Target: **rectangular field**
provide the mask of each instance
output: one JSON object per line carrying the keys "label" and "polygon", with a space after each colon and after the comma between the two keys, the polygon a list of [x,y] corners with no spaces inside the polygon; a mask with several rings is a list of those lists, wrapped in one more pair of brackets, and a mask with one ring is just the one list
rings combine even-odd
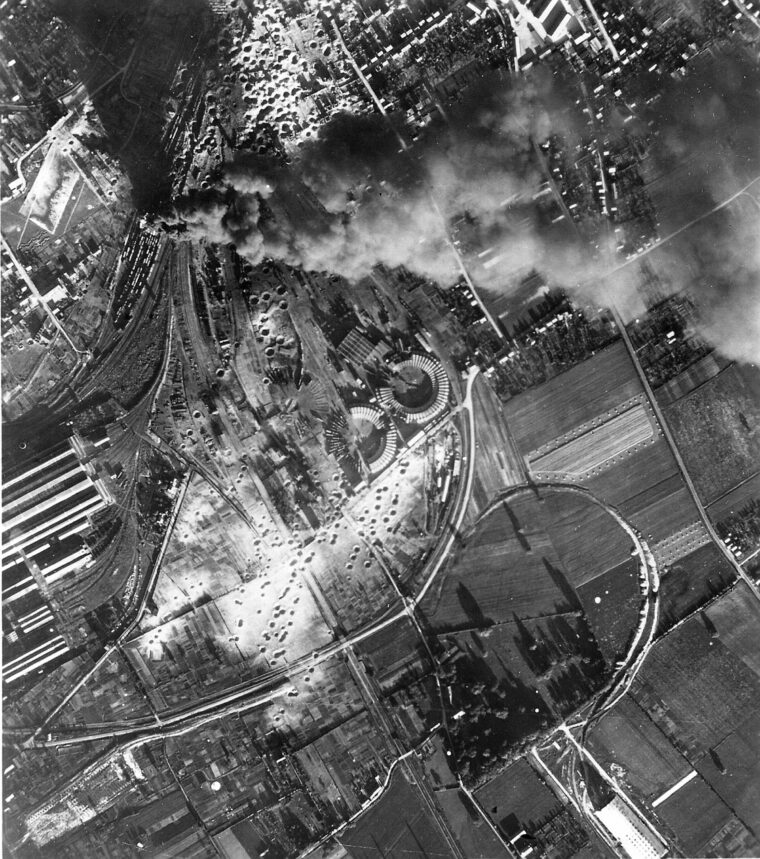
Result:
{"label": "rectangular field", "polygon": [[[548,537],[536,522],[535,512],[526,510],[527,516],[522,514],[521,505],[514,505],[517,509],[512,520],[503,507],[489,516],[484,525],[457,553],[446,569],[438,587],[439,597],[434,591],[423,601],[423,609],[435,628],[467,628],[520,617],[535,617],[549,615],[568,608],[569,602],[553,579],[549,568],[561,568],[561,563]],[[523,527],[523,533],[517,534],[517,527]]]}
{"label": "rectangular field", "polygon": [[[412,785],[398,769],[393,775],[389,786],[382,799],[354,822],[338,839],[353,859],[376,859],[381,855],[389,859],[412,859],[428,854],[444,859],[455,856],[435,819],[425,805],[417,787]],[[424,853],[420,845],[424,845]]]}
{"label": "rectangular field", "polygon": [[405,678],[420,676],[428,662],[428,657],[418,633],[409,619],[404,619],[379,631],[357,645],[358,652],[369,661],[374,669],[374,675],[383,690],[394,688]]}
{"label": "rectangular field", "polygon": [[603,466],[611,460],[637,445],[647,441],[653,437],[654,429],[646,408],[642,405],[636,405],[555,449],[530,461],[532,470],[538,472],[556,472],[574,475],[581,475]]}
{"label": "rectangular field", "polygon": [[660,591],[661,597],[661,616],[660,631],[666,629],[727,587],[736,577],[735,571],[714,544],[708,543],[679,559],[664,571],[661,581]]}
{"label": "rectangular field", "polygon": [[633,544],[629,536],[606,510],[581,495],[574,495],[566,492],[561,494],[541,493],[540,512],[551,535],[552,544],[563,565],[571,584],[575,587],[580,587],[605,572],[624,563],[629,559]]}
{"label": "rectangular field", "polygon": [[680,475],[674,472],[659,480],[637,495],[626,499],[624,506],[626,516],[632,520],[650,544],[666,538],[698,518],[698,511]]}
{"label": "rectangular field", "polygon": [[613,763],[619,765],[624,771],[626,781],[648,800],[653,801],[691,771],[692,767],[674,747],[665,735],[633,699],[626,695],[612,710],[608,712],[590,732],[589,743],[591,752],[608,772]]}
{"label": "rectangular field", "polygon": [[[648,445],[626,457],[620,462],[596,476],[584,481],[584,485],[596,496],[619,508],[625,517],[631,516],[633,523],[637,524],[634,514],[648,506],[645,494],[652,491],[655,498],[660,492],[655,488],[664,480],[677,475],[676,463],[664,439],[659,439],[656,443]],[[634,501],[634,506],[630,512],[626,502],[630,499]]]}
{"label": "rectangular field", "polygon": [[706,852],[706,846],[722,827],[729,823],[734,816],[731,811],[702,778],[698,777],[691,781],[670,797],[657,809],[658,816],[673,830],[688,856],[716,855]]}
{"label": "rectangular field", "polygon": [[760,714],[754,713],[748,717],[747,721],[728,736],[696,765],[701,775],[728,806],[733,809],[741,820],[756,832],[760,832]]}
{"label": "rectangular field", "polygon": [[722,643],[760,677],[760,649],[758,645],[758,636],[760,629],[760,605],[744,581],[739,581],[733,589],[723,596],[706,610],[706,614],[715,627]]}
{"label": "rectangular field", "polygon": [[541,823],[557,814],[562,808],[562,804],[535,772],[525,759],[519,759],[482,787],[476,791],[476,797],[486,811],[509,838],[515,835],[524,828],[528,833],[537,829]]}
{"label": "rectangular field", "polygon": [[623,343],[618,341],[580,364],[540,386],[515,397],[505,407],[510,427],[520,449],[524,454],[537,449],[556,438],[618,406],[642,392],[640,383]]}
{"label": "rectangular field", "polygon": [[733,365],[687,396],[665,409],[665,416],[670,425],[688,470],[704,503],[708,504],[757,471],[760,460],[760,370],[749,365]]}
{"label": "rectangular field", "polygon": [[760,497],[760,471],[744,482],[709,505],[707,511],[710,518],[716,524],[730,515],[738,512],[751,501]]}
{"label": "rectangular field", "polygon": [[670,405],[716,375],[728,366],[730,362],[715,352],[706,355],[658,388],[656,394],[657,399],[661,406]]}
{"label": "rectangular field", "polygon": [[465,855],[470,859],[509,859],[509,854],[490,828],[484,824],[483,819],[467,797],[457,788],[436,790],[435,798],[442,808],[447,821]]}
{"label": "rectangular field", "polygon": [[721,741],[760,707],[760,678],[728,649],[718,637],[712,635],[698,614],[685,622],[678,630],[659,641],[651,650],[631,689],[632,696],[662,730],[683,749],[687,758],[694,762]]}

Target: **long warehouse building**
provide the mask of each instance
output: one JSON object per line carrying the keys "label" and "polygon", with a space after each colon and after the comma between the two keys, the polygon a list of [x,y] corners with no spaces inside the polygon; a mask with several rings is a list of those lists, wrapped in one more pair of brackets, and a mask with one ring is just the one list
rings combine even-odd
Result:
{"label": "long warehouse building", "polygon": [[[92,554],[84,539],[92,528],[92,516],[113,502],[112,497],[92,468],[81,460],[82,444],[80,439],[73,437],[3,477],[2,528],[3,683],[8,684],[54,663],[59,664],[69,651],[67,643],[57,630],[48,599],[48,589],[50,585],[93,564]],[[95,443],[100,446],[108,442],[106,437]]]}

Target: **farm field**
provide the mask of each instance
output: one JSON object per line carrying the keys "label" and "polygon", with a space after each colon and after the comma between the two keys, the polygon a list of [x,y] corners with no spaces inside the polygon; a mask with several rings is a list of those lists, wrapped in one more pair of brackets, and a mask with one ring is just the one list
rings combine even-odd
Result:
{"label": "farm field", "polygon": [[595,635],[599,648],[607,661],[612,662],[625,650],[636,624],[641,600],[638,588],[639,562],[637,558],[630,558],[618,566],[613,568],[578,588],[577,592],[587,619]]}
{"label": "farm field", "polygon": [[636,499],[629,499],[623,504],[627,515],[636,525],[652,547],[667,538],[699,520],[697,508],[679,475],[672,475],[639,495]]}
{"label": "farm field", "polygon": [[493,506],[464,538],[447,569],[436,594],[431,594],[423,603],[423,609],[435,628],[480,627],[496,622],[518,618],[535,618],[581,607],[574,587],[590,581],[593,577],[626,561],[630,557],[631,541],[613,519],[589,500],[566,492],[525,490]]}
{"label": "farm field", "polygon": [[688,367],[680,373],[660,386],[656,391],[657,400],[661,406],[666,406],[689,394],[693,389],[706,382],[730,365],[730,361],[715,352],[711,352]]}
{"label": "farm field", "polygon": [[693,763],[720,742],[760,707],[760,678],[721,641],[717,634],[713,635],[698,614],[686,621],[678,630],[659,641],[651,650],[631,689],[631,695],[637,702]]}
{"label": "farm field", "polygon": [[665,630],[728,586],[736,577],[736,572],[715,545],[708,543],[683,557],[662,571],[660,588],[661,602],[661,612],[660,631]]}
{"label": "farm field", "polygon": [[723,828],[732,824],[738,829],[744,828],[727,805],[723,802],[703,779],[697,777],[684,786],[657,808],[657,814],[675,834],[687,856],[724,855],[749,855],[745,853],[717,853],[708,852],[710,843]]}
{"label": "farm field", "polygon": [[692,770],[692,766],[674,747],[666,736],[630,696],[626,696],[598,722],[589,733],[589,747],[591,752],[608,773],[613,765],[622,768],[624,781],[650,802],[669,789]]}
{"label": "farm field", "polygon": [[476,797],[486,811],[499,826],[508,838],[513,836],[523,829],[530,833],[539,827],[542,822],[555,815],[563,808],[562,804],[552,791],[548,788],[525,759],[520,759],[510,765],[476,792]]}
{"label": "farm field", "polygon": [[382,854],[389,859],[405,859],[422,855],[420,844],[430,854],[443,859],[454,855],[439,827],[424,804],[419,792],[398,769],[392,776],[391,784],[381,800],[355,821],[338,839],[352,859],[376,859],[380,852],[378,845],[383,845]]}
{"label": "farm field", "polygon": [[[615,507],[640,532],[649,545],[662,572],[703,548],[710,538],[663,434],[645,401],[633,368],[621,343],[616,343],[554,380],[509,401],[506,410],[511,429],[521,451],[539,475],[555,475],[560,482],[580,483],[599,499]],[[582,586],[612,566],[602,550],[581,556],[587,578],[578,580],[578,565],[572,561],[578,543],[594,541],[593,524],[589,523],[565,535],[569,549],[566,554],[561,533],[551,539],[574,584]],[[709,587],[705,579],[712,571],[698,567],[671,575],[669,586],[673,597],[670,608],[675,611],[698,604]],[[694,599],[689,599],[683,584],[688,580],[694,588]],[[726,576],[723,562],[715,561],[716,570]],[[600,645],[604,646],[605,635],[601,633]]]}
{"label": "farm field", "polygon": [[[440,583],[440,597],[431,592],[422,603],[423,610],[435,628],[481,627],[514,617],[539,617],[567,609],[569,604],[548,571],[547,564],[559,569],[560,562],[546,533],[536,524],[539,520],[538,501],[525,499],[518,503],[513,499],[508,511],[502,504],[478,523],[466,543],[455,552]],[[518,528],[524,528],[524,534],[518,534]]]}
{"label": "farm field", "polygon": [[760,460],[760,371],[748,365],[734,365],[665,410],[665,414],[690,474],[704,503],[708,504],[754,473]]}
{"label": "farm field", "polygon": [[760,471],[712,503],[706,508],[711,520],[716,524],[730,515],[739,511],[749,502],[760,497]]}
{"label": "farm field", "polygon": [[733,809],[742,821],[756,832],[760,831],[760,717],[754,712],[748,719],[713,749],[711,754],[705,755],[696,765],[697,770],[728,806]]}
{"label": "farm field", "polygon": [[[633,453],[609,469],[583,482],[593,494],[616,507],[635,524],[645,515],[648,507],[652,504],[662,500],[662,492],[666,487],[671,489],[670,497],[677,491],[676,484],[668,484],[660,489],[662,482],[674,477],[678,478],[676,463],[664,440],[660,439],[655,443],[647,446]],[[629,499],[635,502],[629,511],[627,503]]]}
{"label": "farm field", "polygon": [[582,586],[628,559],[633,546],[629,535],[623,531],[605,510],[578,494],[549,492],[541,492],[544,519],[554,547],[574,588]]}
{"label": "farm field", "polygon": [[509,854],[490,828],[485,825],[480,815],[467,798],[458,788],[450,788],[436,791],[435,796],[444,813],[450,828],[455,836],[465,856],[469,859],[509,859]]}
{"label": "farm field", "polygon": [[357,645],[357,653],[368,666],[383,689],[396,688],[406,678],[419,676],[430,662],[418,633],[410,620],[405,619],[379,631]]}
{"label": "farm field", "polygon": [[535,450],[642,393],[641,385],[623,343],[618,341],[585,361],[536,388],[518,395],[508,402],[505,408],[509,425],[520,450],[525,453]]}
{"label": "farm field", "polygon": [[631,408],[546,453],[531,459],[531,467],[536,472],[547,472],[566,473],[581,476],[608,465],[614,459],[637,445],[643,444],[652,439],[657,430],[646,408],[639,404]]}
{"label": "farm field", "polygon": [[760,653],[757,646],[758,634],[760,627],[760,605],[744,581],[739,581],[734,588],[706,609],[707,616],[715,627],[722,643],[760,677]]}

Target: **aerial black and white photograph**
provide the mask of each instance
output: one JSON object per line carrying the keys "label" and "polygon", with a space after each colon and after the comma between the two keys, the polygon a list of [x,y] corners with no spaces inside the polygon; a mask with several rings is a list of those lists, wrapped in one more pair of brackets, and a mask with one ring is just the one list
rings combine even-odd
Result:
{"label": "aerial black and white photograph", "polygon": [[0,0],[0,277],[2,432],[2,858],[19,859],[678,859],[760,857],[760,0]]}

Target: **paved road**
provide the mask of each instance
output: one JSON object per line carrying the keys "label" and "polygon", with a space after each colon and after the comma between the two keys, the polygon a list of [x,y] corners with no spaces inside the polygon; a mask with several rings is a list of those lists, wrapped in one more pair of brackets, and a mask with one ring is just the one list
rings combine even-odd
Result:
{"label": "paved road", "polygon": [[[415,599],[401,605],[397,603],[389,608],[380,616],[351,633],[286,665],[270,671],[247,683],[158,715],[136,719],[57,729],[55,734],[49,733],[45,739],[35,736],[26,741],[28,746],[62,746],[121,737],[129,738],[125,748],[163,736],[180,734],[231,713],[252,709],[286,694],[293,676],[311,667],[328,661],[409,615],[410,607],[416,607],[437,577],[453,543],[454,534],[447,532],[447,536],[440,542],[428,562],[424,584]],[[648,614],[644,625],[650,628],[648,637],[640,627],[629,656],[619,667],[615,677],[630,683],[632,666],[637,670],[643,660],[637,650],[645,636],[649,645],[654,625],[650,627],[651,619]],[[583,493],[621,521],[618,513],[591,495],[587,489],[559,484],[528,484],[508,490],[512,492],[544,488]],[[454,521],[460,521],[471,489],[471,459],[453,512]],[[649,586],[654,587],[656,580],[656,568],[648,579]],[[646,547],[633,535],[634,542],[642,553]],[[15,729],[14,734],[21,734],[23,729]],[[630,535],[635,534],[625,523]]]}
{"label": "paved road", "polygon": [[[462,477],[441,538],[426,562],[423,585],[410,605],[397,603],[380,616],[351,633],[284,666],[261,675],[253,681],[182,707],[160,716],[161,724],[159,735],[177,727],[196,723],[198,717],[208,720],[220,717],[233,708],[250,709],[265,703],[268,697],[286,694],[290,676],[333,658],[409,615],[410,610],[417,607],[432,585],[441,570],[463,521],[472,489],[475,457],[475,437],[472,404],[472,386],[478,373],[477,367],[469,372],[463,406],[468,412],[467,420],[463,422],[463,465]],[[121,736],[147,741],[155,736],[156,724],[153,716],[119,722],[106,722],[81,728],[57,729],[55,735],[49,734],[45,740],[37,735],[28,740],[29,746],[46,745],[69,745]]]}
{"label": "paved road", "polygon": [[712,541],[730,564],[738,575],[747,585],[757,600],[760,601],[760,590],[752,579],[719,537],[698,494],[680,451],[639,360],[636,350],[632,343],[622,319],[617,309],[612,307],[614,318],[654,413],[659,423],[665,438],[676,461],[678,468],[706,529]]}
{"label": "paved road", "polygon": [[[611,310],[625,346],[639,378],[651,407],[658,421],[688,490],[711,539],[738,575],[748,586],[756,599],[760,600],[760,590],[751,578],[718,536],[699,496],[667,422],[644,371],[617,306],[611,305]],[[749,196],[754,200],[749,191],[760,179],[759,175],[734,193],[708,210],[638,253],[611,267],[606,276],[621,270],[686,231],[699,222],[728,206],[742,196]],[[581,241],[582,237],[548,168],[539,147],[534,147],[551,187],[555,198]],[[594,145],[601,170],[603,165],[597,136],[594,137]],[[609,232],[610,221],[605,220],[606,227]],[[595,115],[589,104],[591,116]],[[612,246],[608,240],[607,247]]]}
{"label": "paved road", "polygon": [[79,355],[89,355],[88,350],[81,350],[76,346],[58,318],[54,313],[17,257],[6,241],[4,237],[0,236],[0,241],[3,251],[8,255],[16,270],[31,292],[73,351]]}

